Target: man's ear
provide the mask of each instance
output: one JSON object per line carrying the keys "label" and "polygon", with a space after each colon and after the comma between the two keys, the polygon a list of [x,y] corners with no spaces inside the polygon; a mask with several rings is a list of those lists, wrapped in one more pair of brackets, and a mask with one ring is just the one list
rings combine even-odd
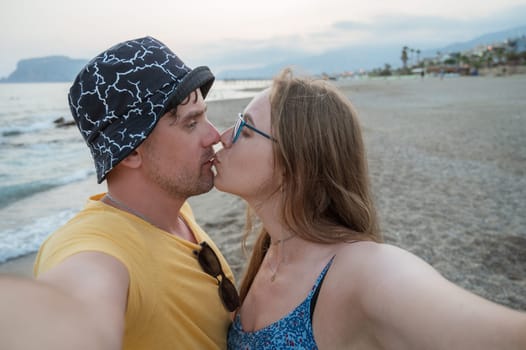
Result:
{"label": "man's ear", "polygon": [[136,149],[137,150],[134,150],[119,163],[123,165],[130,168],[138,168],[142,163],[142,153]]}

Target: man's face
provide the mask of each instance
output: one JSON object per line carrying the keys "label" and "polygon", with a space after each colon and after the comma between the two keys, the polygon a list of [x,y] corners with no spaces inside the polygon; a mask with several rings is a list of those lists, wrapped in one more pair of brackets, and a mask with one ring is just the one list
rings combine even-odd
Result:
{"label": "man's face", "polygon": [[219,142],[219,134],[217,130],[209,121],[206,116],[206,105],[199,89],[190,94],[190,98],[178,106],[175,115],[171,110],[162,116],[152,132],[140,147],[143,155],[142,165],[148,178],[153,182],[157,184],[164,190],[182,198],[186,198],[207,192],[213,187],[214,175],[211,169],[211,161],[214,156],[213,145]]}

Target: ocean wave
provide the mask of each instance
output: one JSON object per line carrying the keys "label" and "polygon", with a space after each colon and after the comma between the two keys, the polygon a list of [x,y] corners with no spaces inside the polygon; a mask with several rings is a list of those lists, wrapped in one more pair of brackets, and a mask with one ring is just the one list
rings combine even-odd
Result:
{"label": "ocean wave", "polygon": [[0,186],[0,209],[5,207],[17,201],[31,196],[37,193],[45,191],[72,183],[84,180],[95,172],[91,169],[81,169],[71,174],[54,179],[44,179],[26,183],[22,183],[6,186]]}
{"label": "ocean wave", "polygon": [[54,122],[45,121],[38,122],[28,125],[18,125],[6,127],[0,127],[0,137],[10,137],[17,136],[22,134],[39,132],[41,131],[50,129],[55,127]]}
{"label": "ocean wave", "polygon": [[39,218],[30,224],[19,228],[0,231],[0,263],[35,252],[46,238],[51,233],[68,220],[75,214],[76,210],[73,209],[64,211],[48,217]]}

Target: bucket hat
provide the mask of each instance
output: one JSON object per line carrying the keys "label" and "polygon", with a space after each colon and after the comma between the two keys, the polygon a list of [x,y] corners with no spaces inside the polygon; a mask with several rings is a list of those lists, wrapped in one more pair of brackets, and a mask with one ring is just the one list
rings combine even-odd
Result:
{"label": "bucket hat", "polygon": [[96,56],[79,73],[71,86],[68,97],[70,109],[76,124],[88,146],[95,164],[98,184],[102,182],[110,171],[145,140],[154,128],[161,116],[181,103],[193,90],[200,89],[204,99],[214,82],[214,77],[208,67],[202,66],[192,69],[183,63],[181,59],[159,40],[148,36],[119,43]]}

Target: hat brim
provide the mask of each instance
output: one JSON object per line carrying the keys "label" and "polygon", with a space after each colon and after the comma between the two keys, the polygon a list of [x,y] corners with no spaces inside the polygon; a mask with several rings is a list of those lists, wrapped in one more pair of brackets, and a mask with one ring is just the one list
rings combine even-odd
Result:
{"label": "hat brim", "polygon": [[169,105],[166,106],[162,113],[163,115],[172,106],[177,106],[186,99],[189,94],[199,88],[204,99],[206,97],[214,82],[215,78],[209,68],[205,66],[200,66],[195,68],[182,79],[178,87],[169,100]]}

